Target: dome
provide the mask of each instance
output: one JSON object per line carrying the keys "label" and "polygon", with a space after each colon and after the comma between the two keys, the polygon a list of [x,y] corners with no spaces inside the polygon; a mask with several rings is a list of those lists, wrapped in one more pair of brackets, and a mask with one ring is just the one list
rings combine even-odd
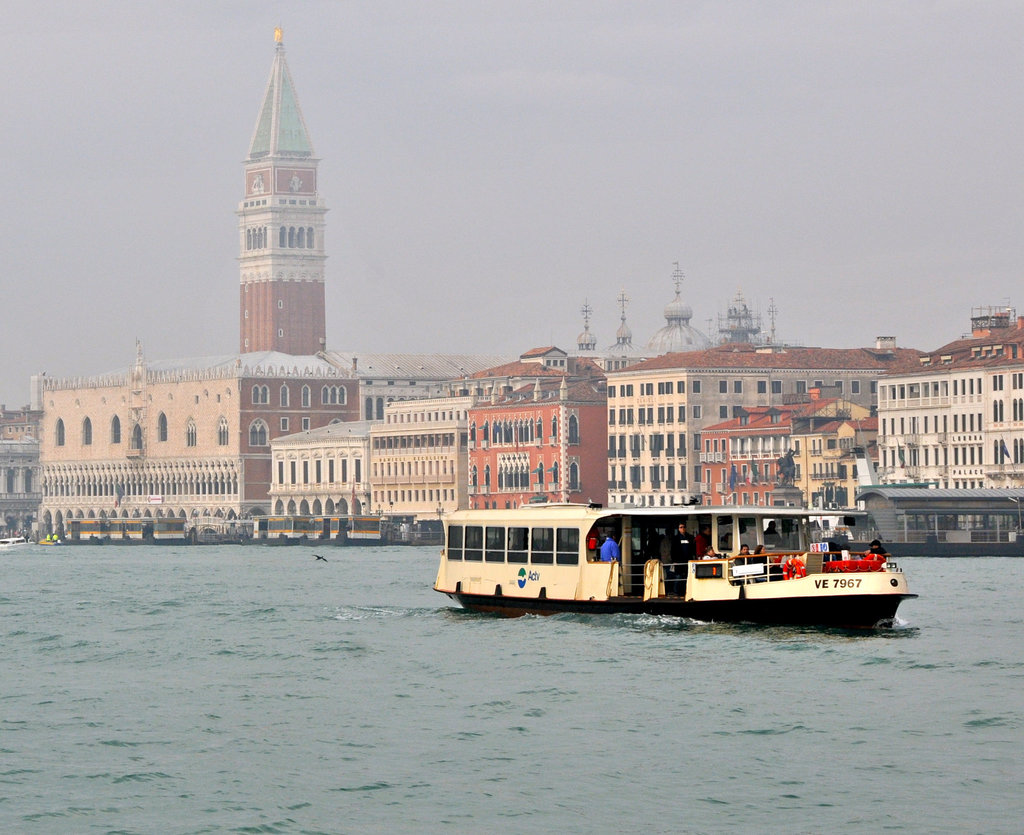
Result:
{"label": "dome", "polygon": [[683,302],[677,289],[675,298],[665,308],[666,325],[653,335],[647,345],[648,351],[658,354],[699,350],[703,350],[711,347],[711,340],[689,324],[692,317],[692,309]]}

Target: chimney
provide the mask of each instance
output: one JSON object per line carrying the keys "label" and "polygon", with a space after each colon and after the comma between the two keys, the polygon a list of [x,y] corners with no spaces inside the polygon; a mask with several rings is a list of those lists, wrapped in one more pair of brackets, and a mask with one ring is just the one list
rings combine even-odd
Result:
{"label": "chimney", "polygon": [[896,347],[896,337],[892,336],[876,336],[875,347],[878,350],[891,354],[893,353]]}

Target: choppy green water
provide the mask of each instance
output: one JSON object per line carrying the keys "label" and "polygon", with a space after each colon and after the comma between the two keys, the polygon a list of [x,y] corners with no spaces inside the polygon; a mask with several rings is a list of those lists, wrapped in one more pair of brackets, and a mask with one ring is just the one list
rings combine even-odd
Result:
{"label": "choppy green water", "polygon": [[0,569],[0,829],[6,832],[543,832],[1018,832],[1024,829],[1024,614],[1024,560],[903,560],[917,599],[903,604],[899,629],[869,633],[693,624],[639,617],[497,619],[465,613],[432,591],[437,549],[230,548],[31,548],[5,554]]}

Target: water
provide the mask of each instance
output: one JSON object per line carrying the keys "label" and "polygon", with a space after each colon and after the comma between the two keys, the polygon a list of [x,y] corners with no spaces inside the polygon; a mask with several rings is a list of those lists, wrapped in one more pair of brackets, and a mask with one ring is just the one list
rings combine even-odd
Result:
{"label": "water", "polygon": [[1024,661],[1021,649],[1024,560],[902,560],[919,600],[904,602],[898,629],[857,634],[832,630],[740,627],[621,616],[500,619],[466,613],[430,589],[436,570],[436,548],[319,549],[221,546],[188,548],[104,547],[33,548],[4,553],[0,568],[0,830],[5,832],[260,833],[357,832],[474,832],[484,828],[515,832],[1020,832],[1024,826]]}

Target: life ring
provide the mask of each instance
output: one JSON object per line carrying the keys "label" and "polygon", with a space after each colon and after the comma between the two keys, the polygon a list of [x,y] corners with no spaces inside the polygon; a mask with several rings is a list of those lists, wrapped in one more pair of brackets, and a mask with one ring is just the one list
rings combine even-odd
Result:
{"label": "life ring", "polygon": [[805,563],[797,557],[791,557],[783,563],[783,576],[786,580],[805,577],[807,573]]}

